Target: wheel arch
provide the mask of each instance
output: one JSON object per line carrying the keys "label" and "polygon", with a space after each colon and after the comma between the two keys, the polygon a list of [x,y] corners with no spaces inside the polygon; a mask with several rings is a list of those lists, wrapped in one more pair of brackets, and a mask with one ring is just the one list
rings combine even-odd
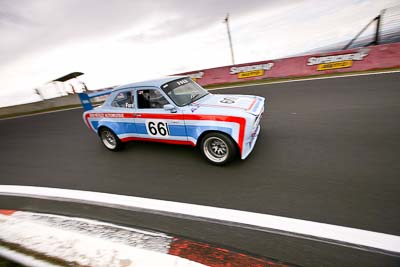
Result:
{"label": "wheel arch", "polygon": [[206,130],[202,132],[198,138],[196,144],[197,147],[199,147],[202,142],[203,139],[207,134],[212,133],[219,133],[224,135],[231,139],[235,145],[235,147],[240,154],[240,152],[239,145],[235,139],[228,133],[220,130]]}
{"label": "wheel arch", "polygon": [[100,120],[98,123],[97,128],[97,133],[99,136],[101,129],[102,129],[106,128],[113,132],[114,134],[118,136],[118,134],[124,130],[118,123],[119,122],[108,121],[104,120]]}
{"label": "wheel arch", "polygon": [[115,134],[115,132],[109,127],[104,125],[100,125],[97,129],[97,134],[99,137],[102,129],[107,129],[111,131]]}

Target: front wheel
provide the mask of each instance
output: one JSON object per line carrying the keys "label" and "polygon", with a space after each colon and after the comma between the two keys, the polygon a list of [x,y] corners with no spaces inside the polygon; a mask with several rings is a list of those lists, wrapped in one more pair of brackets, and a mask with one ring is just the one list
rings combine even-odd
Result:
{"label": "front wheel", "polygon": [[119,138],[109,129],[107,128],[102,128],[99,134],[101,141],[106,148],[112,151],[117,151],[121,149],[122,149],[123,145]]}
{"label": "front wheel", "polygon": [[223,165],[233,160],[237,154],[236,145],[233,140],[226,135],[221,133],[213,132],[215,133],[207,133],[202,140],[200,145],[201,151],[205,158],[211,163],[215,165]]}

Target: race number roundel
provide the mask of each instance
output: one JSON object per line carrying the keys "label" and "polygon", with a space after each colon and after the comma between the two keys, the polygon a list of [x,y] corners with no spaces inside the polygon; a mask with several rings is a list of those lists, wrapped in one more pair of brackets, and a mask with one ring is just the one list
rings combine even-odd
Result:
{"label": "race number roundel", "polygon": [[160,120],[147,120],[146,122],[146,126],[147,132],[150,136],[161,137],[169,137],[170,134],[169,131],[168,123],[166,121]]}

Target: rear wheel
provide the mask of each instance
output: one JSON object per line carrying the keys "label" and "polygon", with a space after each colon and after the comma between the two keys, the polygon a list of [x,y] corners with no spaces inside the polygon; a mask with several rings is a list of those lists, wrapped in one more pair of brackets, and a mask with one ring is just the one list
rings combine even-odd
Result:
{"label": "rear wheel", "polygon": [[101,141],[106,148],[112,151],[117,151],[123,148],[123,144],[120,140],[110,129],[106,128],[101,128],[99,134]]}
{"label": "rear wheel", "polygon": [[221,133],[216,132],[212,132],[205,135],[200,144],[201,151],[205,158],[211,163],[215,165],[223,165],[233,160],[237,154],[236,145],[233,140],[226,135]]}

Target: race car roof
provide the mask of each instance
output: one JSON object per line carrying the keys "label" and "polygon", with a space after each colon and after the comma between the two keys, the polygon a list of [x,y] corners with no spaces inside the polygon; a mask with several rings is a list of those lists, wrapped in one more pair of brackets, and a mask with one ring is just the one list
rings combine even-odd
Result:
{"label": "race car roof", "polygon": [[136,87],[156,87],[160,88],[161,86],[162,85],[169,82],[180,78],[184,78],[188,76],[169,76],[167,77],[157,79],[140,82],[132,83],[124,85],[119,86],[113,89],[113,91],[114,91],[127,88]]}

